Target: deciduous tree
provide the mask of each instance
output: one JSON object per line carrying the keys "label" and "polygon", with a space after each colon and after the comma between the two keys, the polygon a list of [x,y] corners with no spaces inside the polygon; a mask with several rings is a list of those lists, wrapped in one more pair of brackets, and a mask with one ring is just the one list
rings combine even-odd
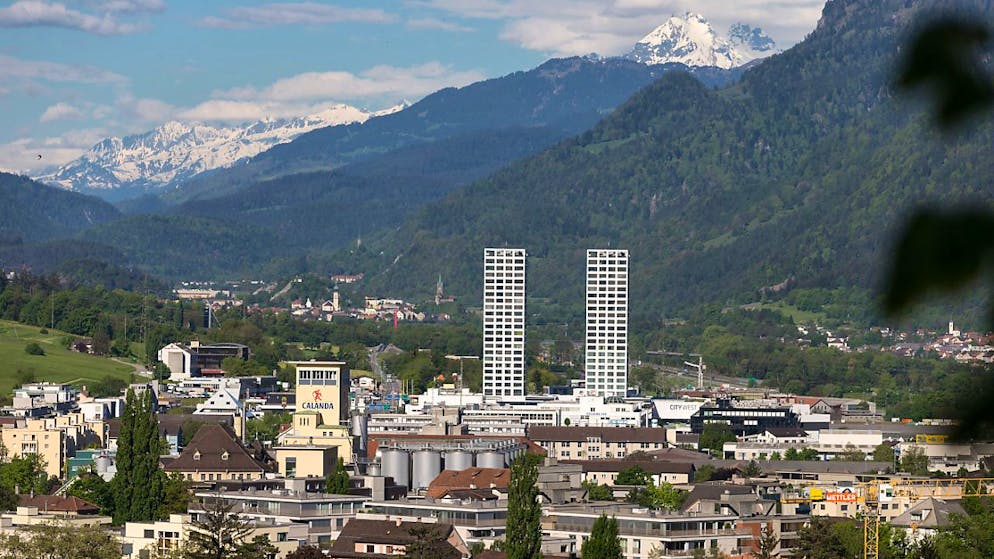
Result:
{"label": "deciduous tree", "polygon": [[536,484],[538,476],[538,465],[541,459],[538,455],[528,453],[520,456],[512,462],[508,498],[507,528],[504,549],[508,559],[541,559],[541,506],[538,500],[538,490]]}
{"label": "deciduous tree", "polygon": [[598,519],[594,521],[590,536],[583,544],[581,548],[581,559],[617,559],[623,557],[616,519],[602,514]]}

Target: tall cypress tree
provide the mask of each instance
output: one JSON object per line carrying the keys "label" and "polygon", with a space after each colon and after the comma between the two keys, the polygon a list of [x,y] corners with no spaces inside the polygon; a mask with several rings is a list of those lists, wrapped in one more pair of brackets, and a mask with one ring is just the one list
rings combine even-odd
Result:
{"label": "tall cypress tree", "polygon": [[114,519],[115,523],[152,520],[157,518],[160,504],[164,496],[164,474],[158,464],[162,446],[158,433],[157,421],[154,414],[151,391],[146,391],[139,397],[129,390],[121,420],[121,428],[118,441],[117,464],[118,471],[113,481],[115,508]]}
{"label": "tall cypress tree", "polygon": [[616,519],[603,514],[594,522],[590,537],[584,542],[581,548],[581,559],[615,559],[622,557],[622,553]]}
{"label": "tall cypress tree", "polygon": [[541,559],[541,506],[538,500],[538,490],[536,484],[538,476],[538,467],[541,457],[534,454],[525,454],[520,456],[512,463],[508,499],[508,507],[504,550],[508,559]]}
{"label": "tall cypress tree", "polygon": [[134,419],[137,405],[134,391],[129,389],[126,396],[125,404],[120,417],[120,425],[117,448],[115,458],[117,471],[112,481],[112,489],[115,503],[113,519],[115,524],[122,524],[130,519],[134,466]]}

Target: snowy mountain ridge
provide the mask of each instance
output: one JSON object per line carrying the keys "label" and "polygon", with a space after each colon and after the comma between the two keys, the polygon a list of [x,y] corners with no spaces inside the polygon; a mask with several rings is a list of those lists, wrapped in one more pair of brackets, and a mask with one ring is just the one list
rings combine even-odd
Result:
{"label": "snowy mountain ridge", "polygon": [[737,67],[778,52],[775,42],[759,28],[740,23],[732,25],[726,38],[719,36],[709,22],[701,15],[689,12],[681,17],[673,16],[638,41],[627,57],[645,64],[659,64],[675,62],[694,67],[712,66],[727,69]]}
{"label": "snowy mountain ridge", "polygon": [[301,134],[323,127],[360,122],[402,109],[403,105],[377,112],[369,112],[342,103],[317,113],[297,118],[268,118],[238,126],[214,126],[195,122],[189,123],[170,121],[150,131],[132,136],[105,138],[80,157],[47,174],[37,177],[39,181],[71,190],[90,192],[106,198],[119,198],[150,191],[157,191],[173,187],[202,172],[236,165],[278,144],[289,142]]}

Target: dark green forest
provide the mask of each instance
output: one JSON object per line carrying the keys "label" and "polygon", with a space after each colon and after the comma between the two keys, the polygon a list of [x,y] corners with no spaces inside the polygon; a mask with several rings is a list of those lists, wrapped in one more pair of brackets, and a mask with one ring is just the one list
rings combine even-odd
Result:
{"label": "dark green forest", "polygon": [[943,2],[829,2],[817,29],[798,45],[746,71],[739,83],[715,91],[680,73],[670,73],[637,94],[592,130],[503,170],[428,207],[400,228],[365,244],[366,250],[341,255],[351,269],[367,271],[371,290],[420,295],[441,272],[450,290],[471,300],[479,299],[483,246],[523,246],[529,250],[529,291],[536,300],[547,299],[580,308],[584,249],[608,245],[630,249],[634,313],[674,317],[705,302],[746,303],[757,300],[762,289],[788,280],[797,287],[878,289],[896,228],[913,208],[926,202],[988,204],[994,161],[988,156],[992,127],[986,122],[954,138],[944,138],[931,129],[930,114],[917,104],[896,98],[891,86],[902,39],[918,16]]}

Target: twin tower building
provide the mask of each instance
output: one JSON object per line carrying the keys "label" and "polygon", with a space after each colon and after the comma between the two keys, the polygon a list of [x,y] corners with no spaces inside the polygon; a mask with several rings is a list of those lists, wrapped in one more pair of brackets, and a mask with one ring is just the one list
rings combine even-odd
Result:
{"label": "twin tower building", "polygon": [[[484,308],[483,393],[486,398],[514,400],[526,396],[525,358],[526,284],[526,250],[518,248],[486,248],[484,252]],[[586,306],[585,373],[586,395],[625,396],[627,384],[628,308],[628,278],[629,254],[627,250],[603,249],[589,249],[586,260]]]}

